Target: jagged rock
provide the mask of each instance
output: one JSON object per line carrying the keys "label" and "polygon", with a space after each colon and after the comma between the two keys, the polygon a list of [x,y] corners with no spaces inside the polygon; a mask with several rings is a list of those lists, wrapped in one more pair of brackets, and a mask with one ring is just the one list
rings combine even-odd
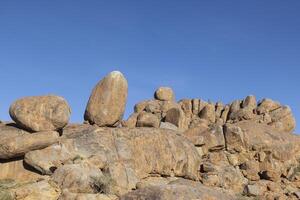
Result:
{"label": "jagged rock", "polygon": [[198,115],[199,113],[200,99],[192,99],[191,103],[192,101],[192,112],[194,115]]}
{"label": "jagged rock", "polygon": [[223,106],[222,102],[217,102],[215,106],[215,108],[216,118],[220,118],[223,110],[224,110],[224,104]]}
{"label": "jagged rock", "polygon": [[238,111],[239,109],[240,111],[241,105],[241,101],[240,100],[236,100],[232,102],[230,106],[230,113],[234,113]]}
{"label": "jagged rock", "polygon": [[270,99],[263,99],[259,104],[257,108],[257,113],[260,114],[269,113],[269,112],[277,109],[281,107],[280,103],[272,100]]}
{"label": "jagged rock", "polygon": [[155,92],[155,95],[154,95],[156,99],[164,101],[173,101],[175,100],[175,96],[173,90],[169,87],[162,87],[158,88]]}
{"label": "jagged rock", "polygon": [[0,158],[3,159],[13,158],[16,157],[21,156],[30,151],[44,148],[58,141],[59,135],[59,133],[54,131],[47,131],[43,132],[39,132],[31,134],[26,134],[8,138],[4,140],[0,141]]}
{"label": "jagged rock", "polygon": [[62,97],[49,95],[50,96],[43,96],[25,97],[16,101],[10,106],[9,113],[12,119],[21,127],[30,131],[48,131],[57,130],[62,128],[67,125],[70,117],[71,112],[70,108],[67,103]]}
{"label": "jagged rock", "polygon": [[296,123],[295,119],[292,114],[291,108],[287,106],[283,106],[270,112],[269,114],[271,118],[272,123],[271,121],[270,125],[274,127],[279,131],[287,132],[288,133],[292,132],[295,128],[296,127]]}
{"label": "jagged rock", "polygon": [[166,200],[181,199],[193,199],[204,200],[215,199],[232,200],[236,199],[234,196],[230,195],[219,189],[215,188],[210,188],[205,186],[200,183],[191,181],[179,180],[165,185],[151,186],[133,191],[126,194],[119,199],[123,200],[127,200],[150,199]]}
{"label": "jagged rock", "polygon": [[31,151],[25,155],[25,161],[42,173],[47,174],[51,174],[53,170],[59,168],[68,163],[74,163],[74,159],[80,157],[79,161],[86,162],[99,169],[116,184],[109,190],[118,195],[135,188],[140,179],[144,178],[153,173],[165,176],[178,176],[190,179],[197,180],[200,161],[200,157],[195,148],[189,141],[177,132],[165,129],[143,128],[127,129],[129,128],[99,128],[91,132],[80,134],[75,137],[68,139],[62,139],[59,144],[55,144],[42,150]]}
{"label": "jagged rock", "polygon": [[173,124],[179,128],[179,130],[184,130],[188,129],[188,123],[187,118],[186,118],[184,113],[181,109],[177,108],[171,108],[166,114],[165,118],[165,122],[168,122]]}
{"label": "jagged rock", "polygon": [[128,88],[127,81],[121,72],[117,71],[114,71],[110,73],[95,86],[89,99],[84,115],[84,119],[88,121],[92,124],[96,124],[99,126],[113,126],[117,124],[122,119],[127,99]]}
{"label": "jagged rock", "polygon": [[139,127],[153,127],[158,128],[160,124],[160,122],[159,118],[155,115],[151,113],[143,112],[141,112],[138,116],[136,126]]}
{"label": "jagged rock", "polygon": [[260,172],[259,163],[257,161],[253,160],[249,160],[249,161],[244,162],[246,163],[241,164],[240,168],[242,171],[242,172],[246,178],[252,181],[256,181],[260,179],[259,172]]}
{"label": "jagged rock", "polygon": [[226,124],[224,127],[224,134],[226,143],[226,147],[227,151],[232,152],[238,152],[245,151],[247,148],[247,138],[246,136],[240,127],[232,125]]}
{"label": "jagged rock", "polygon": [[257,104],[256,97],[252,95],[249,95],[251,96],[247,96],[243,101],[242,104],[242,108],[248,108],[254,110],[257,106]]}
{"label": "jagged rock", "polygon": [[183,99],[179,101],[179,106],[180,104],[183,111],[187,117],[191,117],[193,113],[192,110],[192,103],[190,99]]}
{"label": "jagged rock", "polygon": [[132,128],[136,127],[137,121],[137,120],[139,113],[134,113],[130,115],[126,121],[122,121],[122,126],[125,127]]}
{"label": "jagged rock", "polygon": [[227,120],[230,109],[229,105],[226,105],[223,110],[221,114],[221,118],[224,124]]}
{"label": "jagged rock", "polygon": [[201,118],[206,120],[210,123],[215,123],[216,118],[215,107],[213,104],[207,104],[201,111],[199,115],[200,117]]}

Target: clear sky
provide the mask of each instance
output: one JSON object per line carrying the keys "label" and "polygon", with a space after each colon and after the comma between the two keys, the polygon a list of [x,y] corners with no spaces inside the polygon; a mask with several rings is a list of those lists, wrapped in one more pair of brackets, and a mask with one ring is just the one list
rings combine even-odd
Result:
{"label": "clear sky", "polygon": [[300,114],[300,0],[262,0],[243,1],[239,0],[211,0],[207,1],[191,0],[182,1],[176,0],[122,0],[118,1],[112,0],[10,0],[0,2],[0,119],[9,120],[8,107],[15,99],[25,96],[51,94],[61,95],[66,98],[72,109],[72,122],[81,122],[87,101],[93,87],[101,78],[111,71],[121,70],[129,82],[129,97],[125,116],[132,112],[134,104],[141,100],[152,98],[154,90],[159,86],[169,86],[174,89],[177,99],[197,97],[206,100],[229,102],[253,93],[258,99],[268,97],[291,106],[299,123]]}

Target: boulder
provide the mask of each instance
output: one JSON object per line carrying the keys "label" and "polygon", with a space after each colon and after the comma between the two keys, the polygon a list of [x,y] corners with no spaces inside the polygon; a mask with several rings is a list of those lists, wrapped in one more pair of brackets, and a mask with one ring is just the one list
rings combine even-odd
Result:
{"label": "boulder", "polygon": [[95,86],[90,97],[85,111],[84,118],[86,120],[91,124],[96,124],[99,126],[113,126],[120,122],[123,116],[127,99],[128,88],[127,81],[121,72],[117,71],[114,71],[110,73]]}
{"label": "boulder", "polygon": [[[113,194],[121,195],[130,190],[135,188],[137,183],[142,179],[149,176],[149,174],[158,174],[164,176],[176,176],[183,177],[194,180],[198,180],[198,172],[201,158],[192,143],[182,136],[178,132],[166,129],[146,128],[98,128],[88,133],[84,132],[72,138],[62,138],[60,143],[52,145],[44,149],[28,152],[25,156],[25,161],[30,165],[44,174],[51,174],[68,163],[78,163],[85,162],[95,168],[102,170],[98,173],[101,177],[101,173],[114,183],[112,188],[108,189]],[[74,184],[68,183],[70,186],[75,184],[77,178],[74,178]],[[105,188],[108,184],[100,186]]]}
{"label": "boulder", "polygon": [[162,87],[158,88],[155,92],[155,95],[154,96],[157,100],[166,101],[173,101],[175,100],[175,96],[173,90],[169,87]]}
{"label": "boulder", "polygon": [[248,96],[243,100],[241,107],[242,105],[242,108],[248,108],[253,110],[256,109],[257,105],[256,97],[252,95]]}
{"label": "boulder", "polygon": [[47,96],[41,96],[25,97],[16,101],[10,106],[9,113],[11,117],[17,124],[19,126],[27,130],[36,132],[39,131],[49,131],[58,130],[66,126],[69,120],[71,112],[70,108],[64,98],[57,96],[49,95]]}
{"label": "boulder", "polygon": [[216,118],[215,107],[214,105],[209,103],[209,104],[206,105],[201,111],[199,115],[200,118],[203,119],[207,120],[210,123],[215,123]]}
{"label": "boulder", "polygon": [[158,128],[160,124],[160,122],[159,118],[155,115],[151,113],[143,112],[141,112],[138,116],[136,126],[139,127],[153,127]]}
{"label": "boulder", "polygon": [[188,129],[189,122],[184,113],[181,109],[177,108],[173,108],[167,111],[165,118],[165,122],[168,122],[173,124],[179,128],[179,130],[184,130]]}

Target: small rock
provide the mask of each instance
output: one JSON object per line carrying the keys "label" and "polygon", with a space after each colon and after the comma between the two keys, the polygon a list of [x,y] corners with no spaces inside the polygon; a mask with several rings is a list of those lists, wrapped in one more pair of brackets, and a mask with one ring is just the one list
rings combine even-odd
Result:
{"label": "small rock", "polygon": [[122,126],[125,127],[132,128],[136,127],[137,119],[137,118],[139,114],[140,113],[133,113],[133,115],[132,113],[126,121],[122,121]]}
{"label": "small rock", "polygon": [[247,185],[245,189],[245,194],[249,196],[259,196],[261,195],[261,191],[259,187],[260,186],[254,185]]}
{"label": "small rock", "polygon": [[137,122],[137,127],[153,127],[158,128],[160,123],[160,121],[157,116],[151,113],[143,112],[142,112],[138,115]]}
{"label": "small rock", "polygon": [[158,88],[155,92],[155,97],[157,100],[166,101],[173,101],[175,100],[175,96],[173,90],[169,87],[162,87]]}

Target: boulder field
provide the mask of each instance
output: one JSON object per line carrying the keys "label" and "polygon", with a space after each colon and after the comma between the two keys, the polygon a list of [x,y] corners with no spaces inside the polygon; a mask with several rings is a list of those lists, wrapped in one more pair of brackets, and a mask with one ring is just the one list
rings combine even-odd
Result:
{"label": "boulder field", "polygon": [[95,86],[88,101],[84,115],[84,124],[69,124],[71,110],[65,98],[53,95],[25,97],[15,101],[8,110],[13,122],[0,122],[0,200],[153,200],[216,200],[220,199],[227,200],[288,200],[300,199],[300,137],[294,133],[296,123],[290,107],[269,99],[257,100],[252,94],[241,100],[236,100],[228,104],[208,102],[198,98],[176,101],[174,91],[169,87],[160,87],[154,93],[154,98],[137,103],[127,120],[122,120],[127,100],[128,86],[127,81],[121,72],[115,71],[110,73]]}

